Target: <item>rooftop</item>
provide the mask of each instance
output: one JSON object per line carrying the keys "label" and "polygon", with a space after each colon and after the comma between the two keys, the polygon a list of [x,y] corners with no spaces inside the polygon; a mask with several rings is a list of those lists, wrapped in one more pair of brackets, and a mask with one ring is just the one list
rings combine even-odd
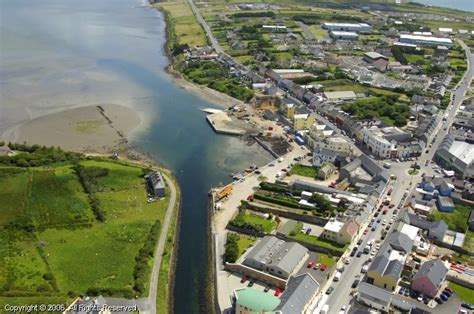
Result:
{"label": "rooftop", "polygon": [[234,291],[237,301],[237,303],[251,309],[257,313],[264,312],[270,312],[274,310],[280,303],[280,298],[275,297],[271,294],[252,288],[245,288]]}
{"label": "rooftop", "polygon": [[287,286],[281,297],[281,302],[277,309],[283,313],[303,313],[305,308],[312,299],[314,295],[318,292],[319,284],[310,274],[306,273],[295,277],[291,277],[288,282]]}
{"label": "rooftop", "polygon": [[474,145],[466,142],[457,141],[455,140],[449,149],[449,153],[450,153],[455,156],[464,163],[466,164],[470,164],[474,159]]}
{"label": "rooftop", "polygon": [[340,231],[344,225],[344,223],[336,220],[335,219],[333,220],[329,220],[324,227],[324,230],[327,230],[332,232],[339,233]]}
{"label": "rooftop", "polygon": [[448,44],[452,44],[452,40],[448,38],[443,38],[431,36],[427,36],[409,35],[400,35],[400,39],[405,39],[418,41],[425,42],[423,41],[430,42],[434,42]]}

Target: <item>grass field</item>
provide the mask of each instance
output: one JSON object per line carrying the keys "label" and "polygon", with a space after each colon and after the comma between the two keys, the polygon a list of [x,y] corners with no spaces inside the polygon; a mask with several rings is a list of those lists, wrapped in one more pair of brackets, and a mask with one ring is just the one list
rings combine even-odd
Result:
{"label": "grass field", "polygon": [[294,174],[309,177],[315,178],[318,174],[318,169],[314,167],[302,165],[294,165],[291,169],[291,174]]}
{"label": "grass field", "polygon": [[172,26],[171,26],[175,36],[180,44],[187,44],[190,46],[204,46],[207,42],[206,36],[204,31],[194,15],[190,7],[185,0],[179,0],[177,1],[160,3],[159,5],[170,14]]}
{"label": "grass field", "polygon": [[459,298],[465,302],[467,302],[473,304],[474,302],[474,294],[473,294],[471,289],[465,287],[455,283],[449,283],[449,288],[453,289],[456,294]]}
{"label": "grass field", "polygon": [[29,200],[28,201],[27,215],[33,218],[41,228],[56,227],[64,227],[73,224],[92,222],[94,217],[90,208],[87,197],[70,164],[66,166],[56,167],[54,169],[36,170],[31,171],[32,175],[32,181]]}
{"label": "grass field", "polygon": [[[11,168],[0,168],[0,192],[4,199],[0,206],[0,297],[4,292],[15,295],[27,293],[35,295],[47,293],[65,300],[66,294],[77,295],[84,293],[91,288],[106,289],[110,291],[128,291],[133,296],[135,259],[155,221],[163,221],[169,197],[164,198],[148,203],[143,168],[101,160],[89,160],[80,162],[83,167],[96,167],[108,169],[107,175],[96,179],[97,192],[95,194],[106,216],[106,224],[96,221],[87,196],[71,164],[65,164],[49,167],[25,168],[12,172]],[[15,221],[14,228],[2,229],[1,226]],[[25,229],[30,223],[33,229]],[[174,228],[170,228],[170,234],[174,234]]]}
{"label": "grass field", "polygon": [[460,205],[456,204],[455,209],[452,213],[446,212],[442,212],[435,209],[430,216],[434,221],[440,220],[444,220],[448,225],[449,229],[464,233],[467,228],[467,223],[468,219],[471,209],[467,206]]}

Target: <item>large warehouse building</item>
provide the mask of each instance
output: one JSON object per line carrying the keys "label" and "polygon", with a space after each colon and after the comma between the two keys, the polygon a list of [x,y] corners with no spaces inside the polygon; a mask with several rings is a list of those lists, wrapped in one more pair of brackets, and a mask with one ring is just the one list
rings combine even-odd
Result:
{"label": "large warehouse building", "polygon": [[265,236],[260,242],[259,241],[246,257],[243,263],[245,265],[261,271],[266,272],[278,277],[286,279],[301,267],[308,255],[308,250],[300,244],[293,242],[286,242],[273,236]]}
{"label": "large warehouse building", "polygon": [[363,23],[333,23],[325,22],[322,27],[325,29],[333,31],[345,31],[360,32],[367,33],[372,32],[372,28],[369,24]]}
{"label": "large warehouse building", "polygon": [[441,46],[452,47],[453,43],[451,39],[431,36],[406,35],[400,35],[399,41],[403,43],[415,44],[429,46]]}

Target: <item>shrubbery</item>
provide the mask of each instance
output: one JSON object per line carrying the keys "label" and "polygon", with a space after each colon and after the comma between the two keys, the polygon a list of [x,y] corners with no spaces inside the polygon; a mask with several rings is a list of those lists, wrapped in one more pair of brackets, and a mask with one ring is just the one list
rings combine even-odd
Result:
{"label": "shrubbery", "polygon": [[195,82],[202,85],[205,85],[220,92],[224,93],[243,101],[248,101],[253,97],[254,91],[241,83],[237,77],[233,77],[228,70],[220,63],[212,61],[194,61],[186,64],[182,70],[186,77]]}
{"label": "shrubbery", "polygon": [[8,145],[11,150],[20,151],[14,156],[0,156],[0,165],[24,167],[32,167],[49,165],[55,163],[68,161],[75,162],[84,158],[83,154],[71,152],[66,152],[58,147],[49,147],[37,145],[18,144],[10,143]]}
{"label": "shrubbery", "polygon": [[240,238],[238,234],[233,233],[229,233],[227,236],[227,240],[225,246],[225,258],[226,262],[233,263],[237,260],[238,256],[239,249],[238,246],[238,242]]}
{"label": "shrubbery", "polygon": [[301,190],[294,189],[278,184],[267,182],[261,182],[260,185],[260,187],[264,190],[280,193],[284,193],[286,192],[290,193],[295,196],[297,196],[301,195]]}
{"label": "shrubbery", "polygon": [[264,232],[264,229],[262,225],[245,221],[242,217],[243,216],[238,215],[236,218],[230,221],[229,222],[230,225],[240,228],[258,232]]}
{"label": "shrubbery", "polygon": [[133,288],[133,290],[142,295],[145,291],[145,286],[147,279],[147,275],[150,261],[153,257],[158,239],[159,239],[160,221],[157,220],[150,230],[143,246],[139,251],[135,259],[136,263],[134,268],[133,275],[135,282]]}

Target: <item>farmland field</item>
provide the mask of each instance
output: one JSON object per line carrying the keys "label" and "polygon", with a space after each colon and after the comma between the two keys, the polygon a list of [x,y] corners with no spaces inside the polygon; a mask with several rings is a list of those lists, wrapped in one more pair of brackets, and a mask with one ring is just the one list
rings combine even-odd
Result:
{"label": "farmland field", "polygon": [[[91,207],[89,196],[86,192],[72,163],[63,163],[45,167],[0,167],[0,194],[3,200],[0,205],[0,306],[5,303],[16,303],[16,297],[46,297],[65,301],[93,288],[105,291],[105,295],[128,296],[141,295],[134,290],[134,270],[138,253],[143,246],[153,225],[157,222],[163,221],[168,203],[169,196],[148,203],[144,177],[144,168],[107,160],[83,160],[79,164],[87,169],[105,169],[105,174],[94,179],[94,195],[105,215],[105,223],[97,220]],[[148,291],[147,278],[143,294]],[[158,233],[162,225],[158,223]]]}

